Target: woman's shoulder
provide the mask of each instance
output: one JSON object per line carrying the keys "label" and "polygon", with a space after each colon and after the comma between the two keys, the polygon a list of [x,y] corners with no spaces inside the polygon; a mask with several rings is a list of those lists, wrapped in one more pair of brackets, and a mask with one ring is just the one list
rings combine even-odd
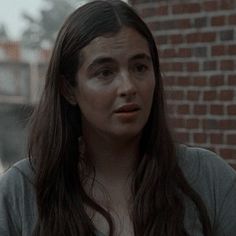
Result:
{"label": "woman's shoulder", "polygon": [[205,149],[196,147],[180,146],[177,150],[177,154],[179,162],[179,165],[182,170],[184,175],[189,183],[197,192],[208,200],[222,202],[230,191],[232,194],[236,195],[236,171],[222,158],[213,152]]}
{"label": "woman's shoulder", "polygon": [[234,169],[228,165],[226,161],[213,152],[202,148],[190,147],[185,146],[181,146],[177,148],[177,154],[179,162],[179,165],[183,172],[187,180],[194,189],[201,197],[205,204],[209,212],[209,215],[217,229],[217,235],[233,235],[236,231],[236,173]]}
{"label": "woman's shoulder", "polygon": [[234,200],[236,195],[236,173],[234,169],[224,160],[219,156],[213,152],[202,148],[194,147],[180,146],[177,150],[177,154],[179,162],[179,165],[183,172],[187,180],[192,187],[196,190],[209,206],[213,209],[217,206],[217,210],[222,206],[224,201],[231,198],[231,202],[235,210],[236,206],[236,201]]}
{"label": "woman's shoulder", "polygon": [[35,205],[35,200],[33,180],[34,173],[31,167],[29,160],[25,159],[20,161],[15,164],[10,168],[0,175],[0,231],[0,235],[31,235],[31,230],[34,225],[37,213]]}
{"label": "woman's shoulder", "polygon": [[179,163],[179,164],[185,175],[191,179],[195,178],[199,178],[205,176],[209,178],[223,179],[226,178],[227,180],[231,179],[232,181],[236,179],[236,171],[222,158],[215,153],[209,150],[203,148],[197,147],[191,147],[184,145],[180,145],[177,149],[177,155]]}
{"label": "woman's shoulder", "polygon": [[2,193],[8,191],[6,192],[12,191],[17,188],[18,189],[24,185],[32,185],[33,183],[33,179],[34,173],[32,168],[28,159],[25,159],[21,160],[16,163],[11,167],[3,173],[0,176],[0,188]]}

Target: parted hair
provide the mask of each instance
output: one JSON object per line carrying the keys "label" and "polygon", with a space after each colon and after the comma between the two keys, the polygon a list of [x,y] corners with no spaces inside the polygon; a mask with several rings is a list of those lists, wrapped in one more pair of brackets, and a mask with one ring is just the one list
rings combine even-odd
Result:
{"label": "parted hair", "polygon": [[96,230],[91,218],[86,214],[85,205],[102,214],[109,224],[109,236],[114,236],[114,224],[111,214],[88,195],[83,187],[83,181],[85,177],[78,166],[83,162],[78,141],[82,136],[81,129],[81,113],[78,105],[71,105],[64,97],[61,91],[64,83],[68,83],[72,86],[76,86],[75,77],[83,61],[81,50],[95,38],[99,36],[111,37],[116,34],[124,27],[129,27],[136,30],[148,43],[153,65],[156,80],[152,107],[149,118],[142,132],[142,137],[140,143],[140,158],[134,172],[132,183],[132,202],[131,217],[135,236],[190,236],[185,227],[184,223],[186,208],[184,199],[188,198],[196,208],[204,236],[212,236],[212,228],[205,204],[201,198],[188,182],[178,164],[177,149],[167,122],[162,77],[160,71],[158,52],[152,34],[144,22],[131,6],[119,0],[98,0],[86,4],[75,10],[66,20],[59,32],[55,43],[45,79],[45,86],[40,100],[33,113],[30,124],[29,143],[29,155],[31,163],[35,171],[35,184],[38,218],[34,232],[34,236],[88,236],[95,235]]}

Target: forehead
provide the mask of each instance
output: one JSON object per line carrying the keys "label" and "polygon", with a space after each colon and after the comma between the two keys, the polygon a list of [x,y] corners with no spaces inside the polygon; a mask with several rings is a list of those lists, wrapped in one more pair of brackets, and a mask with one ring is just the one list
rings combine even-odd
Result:
{"label": "forehead", "polygon": [[104,56],[115,57],[123,59],[127,56],[127,58],[135,54],[146,53],[144,54],[150,55],[149,50],[148,43],[146,39],[135,30],[127,27],[123,27],[118,33],[111,36],[100,36],[94,39],[85,47],[81,51],[83,58],[84,63],[88,63],[100,56]]}

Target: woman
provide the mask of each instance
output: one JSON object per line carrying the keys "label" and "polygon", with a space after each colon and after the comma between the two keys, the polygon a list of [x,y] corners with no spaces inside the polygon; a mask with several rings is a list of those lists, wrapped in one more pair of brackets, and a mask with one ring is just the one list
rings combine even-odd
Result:
{"label": "woman", "polygon": [[175,145],[167,125],[165,114],[162,83],[156,46],[152,36],[146,25],[128,5],[118,0],[113,1],[95,1],[87,4],[76,10],[65,22],[58,35],[48,69],[44,91],[39,104],[32,117],[29,141],[29,151],[30,161],[24,160],[14,166],[2,176],[0,184],[0,236],[15,235],[62,236],[91,235],[152,236],[156,235],[175,236],[190,235],[203,236],[233,236],[236,232],[236,175],[233,169],[214,154],[206,150]]}

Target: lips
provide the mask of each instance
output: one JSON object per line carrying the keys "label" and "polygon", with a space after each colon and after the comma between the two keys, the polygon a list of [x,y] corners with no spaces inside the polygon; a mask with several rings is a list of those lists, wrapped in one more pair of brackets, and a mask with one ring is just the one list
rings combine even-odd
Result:
{"label": "lips", "polygon": [[121,106],[116,110],[115,109],[115,113],[125,113],[134,112],[140,110],[140,106],[136,105],[138,104],[133,104],[133,103],[131,104],[125,104]]}

